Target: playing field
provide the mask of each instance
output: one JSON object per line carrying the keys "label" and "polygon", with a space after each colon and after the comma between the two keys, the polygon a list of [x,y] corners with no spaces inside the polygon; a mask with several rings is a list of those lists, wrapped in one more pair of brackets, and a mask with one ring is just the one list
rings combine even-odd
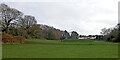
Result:
{"label": "playing field", "polygon": [[61,40],[39,40],[31,39],[27,39],[26,43],[24,44],[16,44],[12,45],[12,44],[7,45],[3,45],[2,47],[3,53],[3,58],[117,58],[118,56],[118,43],[113,43],[101,41],[85,40],[74,40],[74,39],[59,41]]}

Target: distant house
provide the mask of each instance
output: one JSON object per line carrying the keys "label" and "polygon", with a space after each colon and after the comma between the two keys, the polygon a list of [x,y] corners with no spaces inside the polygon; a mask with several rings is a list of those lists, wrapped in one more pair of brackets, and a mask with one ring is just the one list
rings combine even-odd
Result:
{"label": "distant house", "polygon": [[94,36],[92,37],[88,38],[94,40],[96,39],[96,36]]}
{"label": "distant house", "polygon": [[95,40],[96,38],[96,36],[92,35],[94,36],[86,36],[82,35],[78,38],[81,39],[90,39]]}
{"label": "distant house", "polygon": [[79,37],[79,39],[87,39],[87,37],[86,37],[82,36],[84,37]]}

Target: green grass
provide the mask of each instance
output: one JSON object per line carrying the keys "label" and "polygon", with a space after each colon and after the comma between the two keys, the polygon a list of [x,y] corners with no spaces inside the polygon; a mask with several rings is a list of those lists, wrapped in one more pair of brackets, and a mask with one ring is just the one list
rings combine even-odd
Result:
{"label": "green grass", "polygon": [[61,40],[39,40],[31,39],[27,39],[26,43],[24,44],[17,44],[13,45],[11,44],[7,45],[3,45],[3,58],[118,58],[118,43],[113,43],[101,41],[95,41],[86,39],[85,41],[85,39],[79,40],[78,39],[76,40],[72,39],[60,41]]}
{"label": "green grass", "polygon": [[2,45],[0,43],[0,60],[2,59]]}

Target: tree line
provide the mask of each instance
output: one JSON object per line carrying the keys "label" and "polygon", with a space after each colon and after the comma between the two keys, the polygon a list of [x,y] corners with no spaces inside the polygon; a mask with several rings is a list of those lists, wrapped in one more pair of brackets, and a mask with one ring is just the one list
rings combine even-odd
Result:
{"label": "tree line", "polygon": [[101,34],[105,35],[104,36],[103,39],[104,41],[115,42],[120,42],[120,24],[116,25],[115,27],[111,28],[103,28],[101,32]]}
{"label": "tree line", "polygon": [[42,39],[55,40],[70,39],[78,39],[79,35],[76,31],[72,31],[71,34],[65,30],[65,31],[58,29],[55,28],[51,26],[41,24],[37,24],[37,21],[34,16],[28,15],[24,15],[24,13],[14,8],[10,8],[8,5],[4,4],[0,4],[0,20],[2,31],[3,32],[8,33],[6,34],[10,34],[14,36],[21,36],[27,39]]}

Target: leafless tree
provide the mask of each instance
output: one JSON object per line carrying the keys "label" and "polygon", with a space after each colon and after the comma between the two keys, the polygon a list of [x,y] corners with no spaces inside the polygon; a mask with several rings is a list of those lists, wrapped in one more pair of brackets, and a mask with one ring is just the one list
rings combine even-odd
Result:
{"label": "leafless tree", "polygon": [[35,24],[37,24],[37,22],[34,16],[26,15],[25,14],[23,21],[25,23],[25,27],[29,28],[30,27]]}
{"label": "leafless tree", "polygon": [[18,19],[24,14],[22,13],[16,9],[8,7],[8,6],[4,4],[0,4],[0,10],[2,22],[3,27],[3,31],[7,32],[8,29],[10,24],[13,22],[14,22]]}

